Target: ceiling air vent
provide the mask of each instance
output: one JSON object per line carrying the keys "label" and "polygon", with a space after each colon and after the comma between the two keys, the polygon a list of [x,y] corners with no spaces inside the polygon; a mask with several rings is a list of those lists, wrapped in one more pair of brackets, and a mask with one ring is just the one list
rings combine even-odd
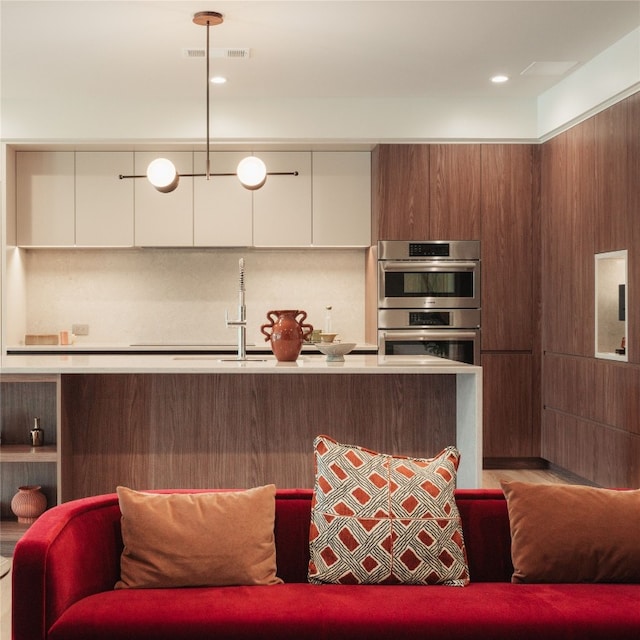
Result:
{"label": "ceiling air vent", "polygon": [[[210,48],[210,58],[244,59],[250,58],[250,48]],[[185,48],[183,51],[183,57],[188,58],[204,58],[206,54],[206,50],[203,48]]]}

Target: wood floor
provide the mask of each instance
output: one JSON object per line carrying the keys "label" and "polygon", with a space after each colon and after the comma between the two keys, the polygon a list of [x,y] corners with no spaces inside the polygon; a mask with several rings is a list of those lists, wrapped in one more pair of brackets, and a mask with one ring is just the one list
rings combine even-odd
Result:
{"label": "wood floor", "polygon": [[490,489],[500,489],[500,480],[547,484],[592,484],[579,477],[566,473],[561,470],[551,469],[484,469],[482,478],[483,488]]}

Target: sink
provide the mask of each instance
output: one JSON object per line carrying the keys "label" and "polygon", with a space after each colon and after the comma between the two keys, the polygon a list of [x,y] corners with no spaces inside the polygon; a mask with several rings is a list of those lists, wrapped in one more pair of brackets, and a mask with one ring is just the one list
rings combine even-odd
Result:
{"label": "sink", "polygon": [[[145,342],[141,343],[136,343],[129,345],[132,347],[154,347],[187,348],[223,348],[225,349],[237,347],[237,343],[215,343],[193,342]],[[252,343],[247,343],[247,346],[256,346]]]}
{"label": "sink", "polygon": [[222,362],[236,362],[240,363],[249,361],[256,362],[265,362],[269,360],[266,358],[255,358],[251,357],[240,360],[234,357],[222,358],[216,355],[181,355],[172,357],[173,360],[194,360]]}

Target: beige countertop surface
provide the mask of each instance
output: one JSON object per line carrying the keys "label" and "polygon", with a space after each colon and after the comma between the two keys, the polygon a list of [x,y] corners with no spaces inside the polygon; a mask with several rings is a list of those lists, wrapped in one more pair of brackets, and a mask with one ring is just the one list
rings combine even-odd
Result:
{"label": "beige countertop surface", "polygon": [[481,367],[438,358],[434,356],[386,356],[347,354],[343,362],[328,361],[323,354],[303,354],[294,362],[279,362],[270,354],[250,355],[246,361],[238,361],[234,355],[225,355],[123,354],[114,355],[94,354],[3,355],[0,372],[5,375],[36,374],[167,373],[217,373],[240,374],[244,373],[277,374],[281,373],[320,374],[397,374],[401,373],[420,374],[480,374]]}

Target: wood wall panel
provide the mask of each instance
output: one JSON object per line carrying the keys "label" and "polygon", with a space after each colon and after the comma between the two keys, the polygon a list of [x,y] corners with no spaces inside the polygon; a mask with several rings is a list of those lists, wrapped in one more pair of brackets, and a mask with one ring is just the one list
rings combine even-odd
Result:
{"label": "wood wall panel", "polygon": [[482,145],[482,196],[481,200],[482,224],[482,350],[532,350],[539,311],[537,268],[539,261],[538,235],[534,230],[533,208],[537,202],[534,157],[533,147],[529,145]]}
{"label": "wood wall panel", "polygon": [[382,240],[430,240],[429,216],[430,198],[429,165],[429,145],[378,145],[372,153],[372,237]]}
{"label": "wood wall panel", "polygon": [[542,331],[543,350],[560,351],[565,347],[568,338],[565,318],[567,311],[564,303],[568,299],[570,291],[570,281],[562,275],[567,271],[567,257],[564,252],[564,245],[567,241],[563,226],[568,199],[565,187],[567,180],[567,134],[561,134],[544,144],[541,153],[541,238],[542,272],[544,276],[541,286],[542,292]]}
{"label": "wood wall panel", "polygon": [[629,272],[628,293],[630,303],[627,308],[629,332],[627,339],[627,349],[629,362],[640,363],[640,219],[640,92],[630,97],[627,101],[627,138],[626,142],[628,167],[627,174],[627,214],[630,240],[629,253],[630,257],[628,265]]}
{"label": "wood wall panel", "polygon": [[113,491],[119,483],[134,488],[244,488],[272,482],[281,487],[311,487],[313,483],[312,439],[319,433],[384,452],[428,457],[455,442],[455,376],[383,374],[379,375],[241,374],[237,375],[187,374],[111,375],[62,376],[63,432],[70,443],[71,485],[64,488],[64,500]]}
{"label": "wood wall panel", "polygon": [[[638,466],[640,449],[640,306],[636,303],[640,292],[640,226],[637,221],[640,199],[640,94],[635,94],[542,145],[542,167],[543,327],[543,432],[542,455],[551,461],[603,485],[640,486]],[[629,249],[628,364],[594,358],[594,253],[619,249]]]}
{"label": "wood wall panel", "polygon": [[553,354],[548,354],[545,358],[544,383],[545,407],[584,418],[614,428],[640,435],[640,378],[640,367],[612,361]]}
{"label": "wood wall panel", "polygon": [[430,194],[429,239],[438,240],[480,240],[480,216],[481,168],[480,145],[458,144],[435,144],[429,146]]}
{"label": "wood wall panel", "polygon": [[594,236],[595,194],[594,180],[595,164],[594,123],[593,118],[552,140],[543,152],[542,187],[545,192],[542,211],[543,281],[543,326],[542,331],[544,348],[554,352],[567,353],[578,353],[585,356],[592,356],[594,352]]}
{"label": "wood wall panel", "polygon": [[533,358],[531,354],[521,353],[483,353],[481,360],[483,371],[483,456],[487,458],[536,457],[540,455],[539,427],[532,422]]}
{"label": "wood wall panel", "polygon": [[555,464],[604,487],[624,488],[640,488],[640,437],[571,415],[549,410],[542,430],[542,454],[544,458]]}
{"label": "wood wall panel", "polygon": [[627,114],[628,106],[625,100],[596,115],[593,119],[595,127],[596,166],[595,170],[596,210],[602,213],[594,221],[595,237],[595,252],[603,252],[629,248],[631,218],[628,214],[628,187],[629,181],[627,155],[627,147],[629,140],[627,132]]}

